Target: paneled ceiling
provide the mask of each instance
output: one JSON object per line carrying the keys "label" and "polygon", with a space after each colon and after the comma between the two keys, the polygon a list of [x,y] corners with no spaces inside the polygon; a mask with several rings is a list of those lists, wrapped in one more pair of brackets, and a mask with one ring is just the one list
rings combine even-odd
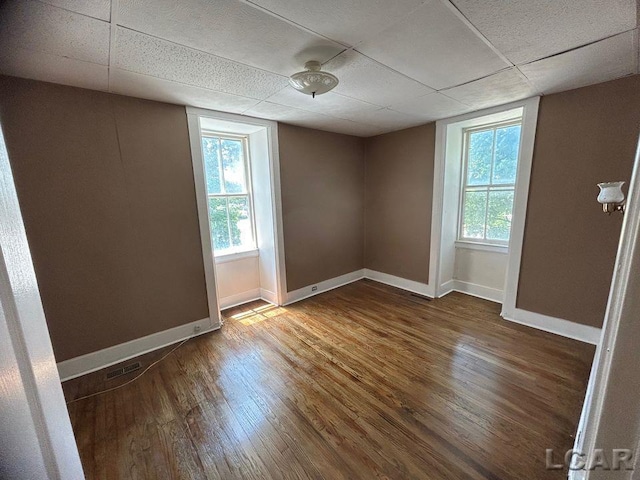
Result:
{"label": "paneled ceiling", "polygon": [[[216,0],[8,0],[0,8],[0,72],[11,75],[266,118],[309,127],[361,136],[370,136],[536,95],[561,91],[638,73],[638,17],[636,0]],[[320,60],[326,69],[339,77],[341,83],[333,91],[313,99],[290,88],[286,77],[302,69],[305,60]]]}

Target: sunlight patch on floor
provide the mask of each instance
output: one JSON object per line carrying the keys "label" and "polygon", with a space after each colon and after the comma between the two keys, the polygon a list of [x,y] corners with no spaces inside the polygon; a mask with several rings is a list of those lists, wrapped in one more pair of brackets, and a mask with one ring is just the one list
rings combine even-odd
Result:
{"label": "sunlight patch on floor", "polygon": [[230,317],[234,320],[240,321],[244,325],[249,326],[279,315],[285,312],[285,308],[270,304],[266,304],[261,306],[246,310],[232,316]]}

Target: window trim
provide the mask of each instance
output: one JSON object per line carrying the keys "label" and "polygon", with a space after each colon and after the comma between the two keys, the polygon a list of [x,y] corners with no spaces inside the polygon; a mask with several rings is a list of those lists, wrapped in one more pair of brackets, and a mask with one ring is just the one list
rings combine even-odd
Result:
{"label": "window trim", "polygon": [[[212,248],[214,259],[216,263],[222,263],[236,259],[243,258],[242,254],[254,252],[258,252],[258,246],[256,225],[253,192],[253,184],[252,177],[250,151],[248,135],[235,134],[206,129],[201,129],[200,136],[201,149],[202,147],[202,139],[207,138],[238,140],[242,141],[244,168],[246,191],[239,193],[232,193],[212,194],[205,190],[207,202],[207,212],[209,208],[209,199],[218,197],[227,199],[227,221],[229,236],[231,231],[231,226],[228,211],[228,199],[231,197],[248,197],[252,232],[252,244],[245,248],[230,248],[223,251],[225,253],[217,253],[212,241]],[[224,170],[222,166],[222,158],[220,158],[220,175],[223,186],[225,181],[224,174]],[[206,166],[204,169],[206,187]],[[228,259],[229,259],[218,262],[218,259]],[[204,166],[204,155],[203,157],[203,168]],[[209,228],[211,228],[210,221]]]}
{"label": "window trim", "polygon": [[540,100],[539,95],[530,98],[453,117],[436,121],[434,161],[433,200],[431,210],[431,249],[428,266],[429,276],[428,293],[436,298],[451,292],[455,267],[455,252],[454,243],[457,232],[457,223],[461,160],[461,150],[457,148],[462,144],[461,131],[463,127],[522,116],[522,130],[511,233],[501,314],[505,320],[515,320],[528,323],[522,310],[516,308],[516,300],[518,289],[530,184],[532,162]]}
{"label": "window trim", "polygon": [[[460,187],[458,209],[458,219],[456,239],[456,243],[463,244],[478,245],[508,248],[510,240],[496,240],[487,238],[487,227],[489,194],[492,190],[496,191],[502,189],[513,192],[515,206],[515,196],[521,151],[523,118],[520,116],[509,119],[470,126],[462,129],[462,165],[460,179]],[[489,178],[489,184],[477,185],[467,185],[468,169],[468,149],[470,134],[485,131],[495,131],[500,128],[510,127],[517,125],[521,126],[520,141],[514,183],[504,184],[493,184],[492,181],[496,150],[496,139],[497,135],[494,133],[493,138],[491,168]],[[487,192],[487,196],[485,210],[485,217],[483,238],[463,237],[464,208],[467,189],[476,189]],[[511,239],[512,224],[508,235]],[[512,206],[512,216],[513,214],[514,206]]]}
{"label": "window trim", "polygon": [[509,254],[509,245],[497,245],[478,242],[471,242],[456,240],[454,243],[455,247],[460,249],[475,250],[503,254]]}
{"label": "window trim", "polygon": [[265,301],[281,306],[287,302],[286,273],[285,262],[282,205],[282,198],[280,186],[280,168],[278,126],[276,121],[188,106],[186,110],[197,211],[197,221],[201,240],[201,250],[209,316],[210,330],[218,329],[223,322],[220,313],[220,303],[217,292],[216,268],[211,241],[211,235],[208,216],[201,135],[202,130],[215,130],[248,135],[251,151],[250,160],[254,175],[252,181],[256,219],[256,235],[259,242],[259,257],[261,280],[265,281],[265,287],[260,294]]}
{"label": "window trim", "polygon": [[214,260],[216,264],[222,264],[249,258],[259,257],[260,252],[257,248],[255,249],[229,253],[221,255],[214,256]]}

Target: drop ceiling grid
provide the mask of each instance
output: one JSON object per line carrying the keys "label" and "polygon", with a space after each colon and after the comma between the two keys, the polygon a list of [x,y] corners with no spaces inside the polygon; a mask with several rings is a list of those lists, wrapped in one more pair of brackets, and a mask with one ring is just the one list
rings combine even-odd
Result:
{"label": "drop ceiling grid", "polygon": [[[350,30],[356,36],[350,41],[296,17],[296,10],[286,0],[222,0],[224,4],[261,19],[267,14],[273,31],[297,31],[296,39],[320,44],[325,50],[326,68],[337,74],[343,82],[333,93],[332,101],[323,106],[284,99],[278,116],[286,121],[299,121],[311,126],[317,121],[317,128],[366,132],[395,129],[472,110],[515,100],[519,97],[577,87],[638,72],[639,57],[637,15],[630,22],[623,14],[633,0],[613,0],[620,10],[604,27],[615,30],[619,24],[634,26],[632,43],[627,39],[594,39],[588,46],[581,45],[545,58],[518,64],[496,47],[489,29],[469,11],[470,0],[399,0],[394,8],[402,10],[375,28],[366,28],[366,22],[381,22],[372,9],[365,8],[373,2],[388,7],[386,0],[327,0],[304,4],[304,8],[312,9],[332,5],[362,13],[365,23],[358,23]],[[147,83],[158,100],[177,101],[187,98],[197,102],[200,94],[208,108],[215,108],[217,100],[230,109],[249,113],[258,106],[271,104],[291,90],[286,81],[286,75],[302,67],[293,67],[309,58],[294,58],[295,62],[287,66],[287,60],[278,59],[260,68],[251,55],[240,58],[234,53],[227,58],[164,38],[145,32],[135,32],[149,38],[137,43],[164,42],[157,50],[179,51],[184,54],[166,56],[179,64],[156,68],[120,46],[122,4],[156,6],[160,3],[150,0],[30,0],[22,3],[37,10],[49,9],[54,15],[34,15],[35,19],[46,17],[45,29],[32,28],[20,48],[26,46],[32,50],[31,57],[20,63],[18,50],[1,55],[2,68],[9,66],[9,74],[123,93],[134,90],[144,94]],[[412,20],[426,11],[435,11],[457,19],[471,38],[497,58],[501,67],[479,68],[475,75],[461,75],[461,82],[429,82],[400,65],[393,64],[366,51],[367,41]],[[106,30],[107,59],[103,59],[104,44],[90,45],[99,53],[87,52],[87,39],[97,41],[105,35],[83,35],[76,41],[74,35],[88,31],[76,25],[89,25],[98,31]],[[226,74],[226,81],[210,81],[212,76],[191,71],[178,57],[190,58],[193,64],[204,65],[205,72]],[[562,65],[565,60],[571,63],[580,62],[593,70],[580,72]],[[106,69],[82,67],[81,61],[97,61]],[[57,35],[45,34],[58,18]],[[255,82],[244,83],[236,77],[257,77]],[[428,112],[419,108],[429,104],[438,107]],[[279,4],[291,7],[283,12],[276,11]],[[596,9],[606,0],[591,0]],[[195,79],[185,81],[184,72],[193,74]],[[350,26],[353,19],[344,17],[339,20]],[[125,78],[138,82],[125,88]],[[513,0],[512,4],[520,4],[529,0]],[[172,96],[172,84],[180,93]],[[204,0],[189,0],[194,6]],[[174,8],[182,9],[186,6],[182,3]],[[336,25],[324,25],[331,30]],[[594,72],[604,66],[604,72]],[[350,84],[366,86],[354,88]]]}
{"label": "drop ceiling grid", "polygon": [[108,76],[107,80],[108,90],[111,93],[112,89],[113,66],[116,62],[116,53],[117,31],[117,25],[119,5],[119,0],[110,0],[109,26],[110,30],[109,41],[109,53]]}
{"label": "drop ceiling grid", "polygon": [[[135,17],[133,25],[130,21],[120,19],[123,15],[119,14],[119,24],[126,27],[144,34],[149,34],[149,29],[144,27],[140,22],[142,22],[140,16],[144,13],[144,9],[139,9],[151,0],[120,0],[120,4],[121,10],[125,10],[124,18],[131,18],[132,15]],[[388,107],[395,102],[389,101],[375,102],[371,97],[367,98],[358,97],[351,92],[343,91],[342,94],[346,97],[362,100],[375,104],[381,107]],[[427,89],[431,88],[423,82],[422,83],[407,75],[402,72],[392,68],[384,64],[373,59],[371,59],[393,75],[400,75],[419,84],[425,85]],[[176,13],[171,11],[172,15],[167,15],[169,22],[168,24],[166,20],[159,27],[170,27],[175,20],[173,13]],[[163,4],[166,8],[166,2],[154,2],[154,9],[162,11]],[[181,45],[187,44],[186,46],[194,47],[191,41],[181,42],[174,38],[172,41]],[[334,55],[332,55],[334,60],[346,54],[345,50]],[[247,61],[241,61],[238,63],[243,63],[248,66],[255,67],[255,63]],[[284,71],[280,69],[264,68],[268,71],[279,73]],[[422,2],[422,3],[410,11],[413,12],[419,8],[423,7],[426,2]],[[167,39],[166,29],[161,29],[164,33],[160,38]],[[228,58],[237,62],[239,61],[231,55],[222,58]],[[425,91],[417,92],[416,97],[423,95]],[[257,5],[247,1],[247,4],[255,6]],[[277,16],[289,20],[283,15],[279,15]],[[301,25],[293,20],[291,20],[295,25]],[[185,10],[184,6],[178,10],[183,11]],[[176,23],[180,26],[183,22],[180,21]],[[402,93],[406,92],[406,89],[401,89]],[[131,13],[132,9],[138,16]],[[210,53],[212,52],[206,49],[206,53]],[[227,1],[226,4],[234,4]],[[129,8],[129,14],[125,13]],[[201,48],[196,48],[197,50],[201,50]],[[453,85],[447,85],[447,88],[451,86]],[[293,71],[292,67],[289,72]],[[148,20],[148,16],[144,18]],[[153,36],[158,36],[156,35],[150,34]],[[444,2],[448,4],[450,2]],[[304,25],[302,28],[306,28]]]}
{"label": "drop ceiling grid", "polygon": [[[455,12],[459,12],[458,16],[464,19],[467,19],[466,23],[468,28],[479,38],[500,56],[508,62],[510,66],[514,65],[489,41],[485,35],[480,32],[466,16],[459,9],[456,3],[464,3],[459,0],[454,3],[448,0],[442,0],[443,3]],[[299,20],[288,18],[286,15],[278,13],[263,7],[260,1],[243,1],[242,3],[249,5],[261,11],[265,11],[273,15],[277,18],[290,23],[298,28],[323,36],[323,34],[319,33],[298,21]],[[412,80],[417,81],[412,77],[381,62],[377,62],[378,64],[392,72],[398,73],[412,79]],[[422,2],[411,10],[412,13],[428,4],[430,2]],[[522,78],[528,81],[528,79],[518,66],[517,68]],[[348,52],[348,50],[341,52],[334,56],[334,59],[338,58]],[[458,86],[459,85],[449,85],[438,90],[440,91]],[[347,97],[358,98],[346,92],[341,93]],[[404,20],[407,15],[391,23],[398,23]],[[390,105],[383,102],[378,105],[384,107],[389,107]],[[479,77],[468,81],[481,80],[485,77]],[[615,0],[618,2],[627,2],[630,0]],[[339,38],[333,41],[340,43]],[[422,82],[425,86],[429,87],[431,86]],[[233,61],[238,61],[232,58],[231,58]],[[375,57],[371,60],[375,61]],[[326,36],[323,38],[330,38]],[[249,64],[249,66],[255,66],[250,64]]]}
{"label": "drop ceiling grid", "polygon": [[259,99],[230,94],[153,77],[120,69],[112,69],[112,84],[109,91],[119,94],[178,104],[225,111],[233,113],[242,113],[246,110],[260,103]]}
{"label": "drop ceiling grid", "polygon": [[[163,40],[167,40],[166,35],[160,36],[149,32],[138,24],[132,25],[128,22],[121,19],[122,15],[118,14],[118,24],[122,27],[139,33],[156,37]],[[359,95],[350,95],[349,92],[342,92],[343,96],[354,99],[367,101],[369,103],[373,103],[380,108],[388,106],[391,102],[375,102],[370,98],[364,99],[357,96]],[[195,49],[208,54],[212,54],[222,58],[226,58],[236,62],[241,63],[254,68],[256,67],[255,63],[246,61],[239,61],[231,56],[217,55],[210,51],[202,50],[200,47]],[[391,74],[418,84],[420,83],[414,80],[401,73],[395,71],[389,67],[375,62],[383,69]],[[339,58],[345,53],[343,49],[336,51],[334,49],[329,56],[334,59]],[[301,68],[304,58],[300,58],[300,61],[297,67],[293,66],[286,70],[288,74],[296,70]],[[268,71],[282,75],[283,69],[263,68]],[[168,40],[183,46],[184,43],[175,41],[170,39]],[[416,92],[416,96],[426,93],[424,91]],[[125,2],[130,1],[127,5],[131,4],[130,0],[120,0],[120,2]],[[193,49],[193,45],[184,45]],[[283,88],[291,88],[287,86]]]}
{"label": "drop ceiling grid", "polygon": [[110,0],[92,0],[88,1],[78,0],[39,0],[40,2],[72,12],[95,18],[104,21],[109,22],[111,13],[111,4]]}
{"label": "drop ceiling grid", "polygon": [[235,0],[193,0],[177,3],[173,0],[120,0],[119,17],[118,22],[120,26],[241,63],[260,69],[287,76],[303,66],[309,55],[314,55],[316,60],[324,62],[345,49],[343,45],[311,33],[301,27],[269,14],[251,4]]}
{"label": "drop ceiling grid", "polygon": [[[528,63],[595,42],[637,27],[637,9],[636,0],[591,0],[587,2],[569,1],[551,1],[537,2],[529,0],[487,0],[480,2],[473,0],[451,0],[461,12],[474,25],[512,62],[517,65]],[[540,9],[540,5],[544,5],[544,9]]]}
{"label": "drop ceiling grid", "polygon": [[[380,106],[359,101],[336,93],[331,94],[337,98],[342,97],[349,102],[362,105],[361,109],[357,107],[349,109],[345,112],[339,108],[335,110],[339,113],[334,113],[334,110],[328,110],[326,106],[320,105],[320,109],[306,108],[299,108],[299,106],[288,105],[280,105],[288,108],[308,113],[310,116],[302,121],[293,114],[292,116],[281,115],[274,119],[301,124],[308,126],[313,126],[315,121],[318,128],[336,131],[327,123],[332,121],[339,124],[342,122],[341,126],[352,131],[357,130],[359,126],[371,133],[376,133],[380,132],[380,125],[375,123],[361,122],[354,122],[352,115],[360,113],[366,110],[370,112],[384,110]],[[119,56],[120,60],[116,60],[115,71],[129,72],[143,76],[149,76],[153,78],[162,79],[157,72],[144,71],[145,63],[144,61],[146,56],[143,51],[138,53],[142,53],[134,60],[126,60],[127,64],[123,64],[122,55]],[[174,76],[164,74],[164,80],[185,85],[190,85],[199,88],[207,88],[200,82],[186,82]],[[140,38],[150,37],[150,36],[118,27],[119,31],[118,41],[122,42],[122,34],[129,35],[140,36]],[[400,127],[411,126],[424,122],[424,119],[415,119],[400,125]],[[110,91],[124,94],[129,93],[126,89],[115,87],[112,82],[110,85]],[[263,99],[263,95],[246,96],[240,95],[236,92],[227,92],[237,97]],[[135,94],[158,99],[158,95],[153,95],[143,91],[137,90]],[[292,92],[296,95],[294,98],[303,101],[312,99],[305,97],[299,97],[297,92]],[[252,109],[253,105],[248,108],[237,113],[242,113],[251,115],[253,113],[247,111]],[[286,85],[273,95],[278,95],[278,92],[290,90]],[[118,47],[114,47],[114,59],[117,55]],[[212,57],[216,57],[205,53],[207,52],[197,52]],[[211,91],[221,91],[212,88]],[[176,44],[178,47],[187,48],[177,44]],[[115,74],[112,70],[111,77]],[[154,39],[158,41],[162,41],[162,39]],[[127,53],[132,49],[126,49]],[[129,67],[130,67],[136,70],[130,70]],[[177,98],[184,98],[181,95]],[[233,108],[227,110],[237,110]],[[265,98],[271,98],[271,96]]]}
{"label": "drop ceiling grid", "polygon": [[108,65],[108,52],[109,44],[107,23],[92,17],[72,12],[49,4],[32,1],[8,3],[3,12],[0,25],[0,37],[4,48],[19,48],[52,55],[103,65]]}
{"label": "drop ceiling grid", "polygon": [[227,93],[261,99],[265,99],[284,87],[287,83],[286,77],[224,58],[213,55],[172,42],[124,28],[118,26],[116,61],[115,67],[134,72]]}
{"label": "drop ceiling grid", "polygon": [[266,11],[309,29],[342,44],[350,47],[376,35],[383,30],[394,24],[402,21],[408,17],[425,3],[434,0],[396,0],[391,2],[387,0],[327,0],[316,2],[293,2],[286,0],[242,0]]}
{"label": "drop ceiling grid", "polygon": [[41,52],[19,48],[0,48],[0,72],[15,76],[100,91],[108,91],[108,66],[82,61]]}
{"label": "drop ceiling grid", "polygon": [[548,94],[601,82],[634,74],[638,72],[637,31],[633,30],[618,34],[588,45],[539,60],[520,66],[523,71],[542,93]]}
{"label": "drop ceiling grid", "polygon": [[[282,92],[293,93],[293,105],[291,100],[281,105],[315,114],[318,120],[331,119],[349,121],[353,123],[352,115],[366,111],[372,111],[382,109],[382,107],[332,92],[323,98],[343,98],[342,102],[334,102],[333,106],[328,106],[324,103],[320,104],[309,97],[302,96],[289,88],[283,76],[281,87],[274,92],[255,90],[250,94],[240,94],[248,92],[246,88],[238,88],[235,92],[232,88],[216,87],[209,84],[202,78],[190,82],[180,77],[180,74],[194,65],[204,72],[206,78],[220,78],[224,69],[220,67],[213,67],[214,75],[208,75],[206,65],[202,66],[205,58],[220,58],[213,55],[170,42],[118,26],[118,45],[115,49],[116,64],[111,67],[121,70],[201,88],[207,88],[214,91],[261,100],[270,99]],[[197,55],[191,57],[188,62],[172,70],[164,69],[160,73],[157,63],[161,66],[168,62],[154,62],[149,53],[152,49],[130,47],[126,48],[122,45],[131,43],[164,42],[171,51],[173,46],[183,49],[184,55],[173,55],[177,60],[168,64],[172,65],[190,54]],[[233,75],[232,78],[252,78],[256,75]],[[361,123],[365,127],[380,127],[376,124],[372,125],[364,122],[354,122]],[[232,62],[248,69],[254,68],[244,64]],[[117,48],[124,48],[119,54]],[[231,64],[231,60],[221,59]],[[303,107],[307,101],[307,108]],[[297,103],[303,103],[302,107]]]}

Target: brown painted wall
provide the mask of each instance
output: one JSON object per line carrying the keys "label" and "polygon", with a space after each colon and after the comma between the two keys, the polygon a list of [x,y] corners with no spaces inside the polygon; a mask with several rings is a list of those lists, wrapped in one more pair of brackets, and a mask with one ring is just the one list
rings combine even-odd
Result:
{"label": "brown painted wall", "polygon": [[435,123],[425,125],[366,139],[366,143],[365,260],[366,268],[428,284],[430,249],[432,196],[435,140]]}
{"label": "brown painted wall", "polygon": [[364,194],[364,142],[361,138],[279,124],[279,138],[283,224],[287,281],[287,290],[291,291],[363,268]]}
{"label": "brown painted wall", "polygon": [[20,203],[56,357],[60,361],[207,317],[208,312],[185,108],[181,107],[86,90],[0,76],[0,119],[5,135]]}
{"label": "brown painted wall", "polygon": [[622,220],[621,214],[604,215],[595,200],[598,190],[596,183],[617,180],[629,181],[640,128],[640,75],[548,96],[541,98],[534,153],[517,307],[527,310],[597,327],[602,325],[613,269]]}
{"label": "brown painted wall", "polygon": [[[67,359],[208,316],[186,117],[183,107],[38,82],[0,77],[0,114],[57,359]],[[431,124],[365,139],[280,124],[279,131],[286,267],[289,292],[365,267],[428,284],[435,125]],[[548,96],[542,99],[536,140],[518,302],[519,308],[600,327],[605,306],[622,216],[605,216],[594,202],[598,181],[629,179],[640,122],[640,76]]]}

